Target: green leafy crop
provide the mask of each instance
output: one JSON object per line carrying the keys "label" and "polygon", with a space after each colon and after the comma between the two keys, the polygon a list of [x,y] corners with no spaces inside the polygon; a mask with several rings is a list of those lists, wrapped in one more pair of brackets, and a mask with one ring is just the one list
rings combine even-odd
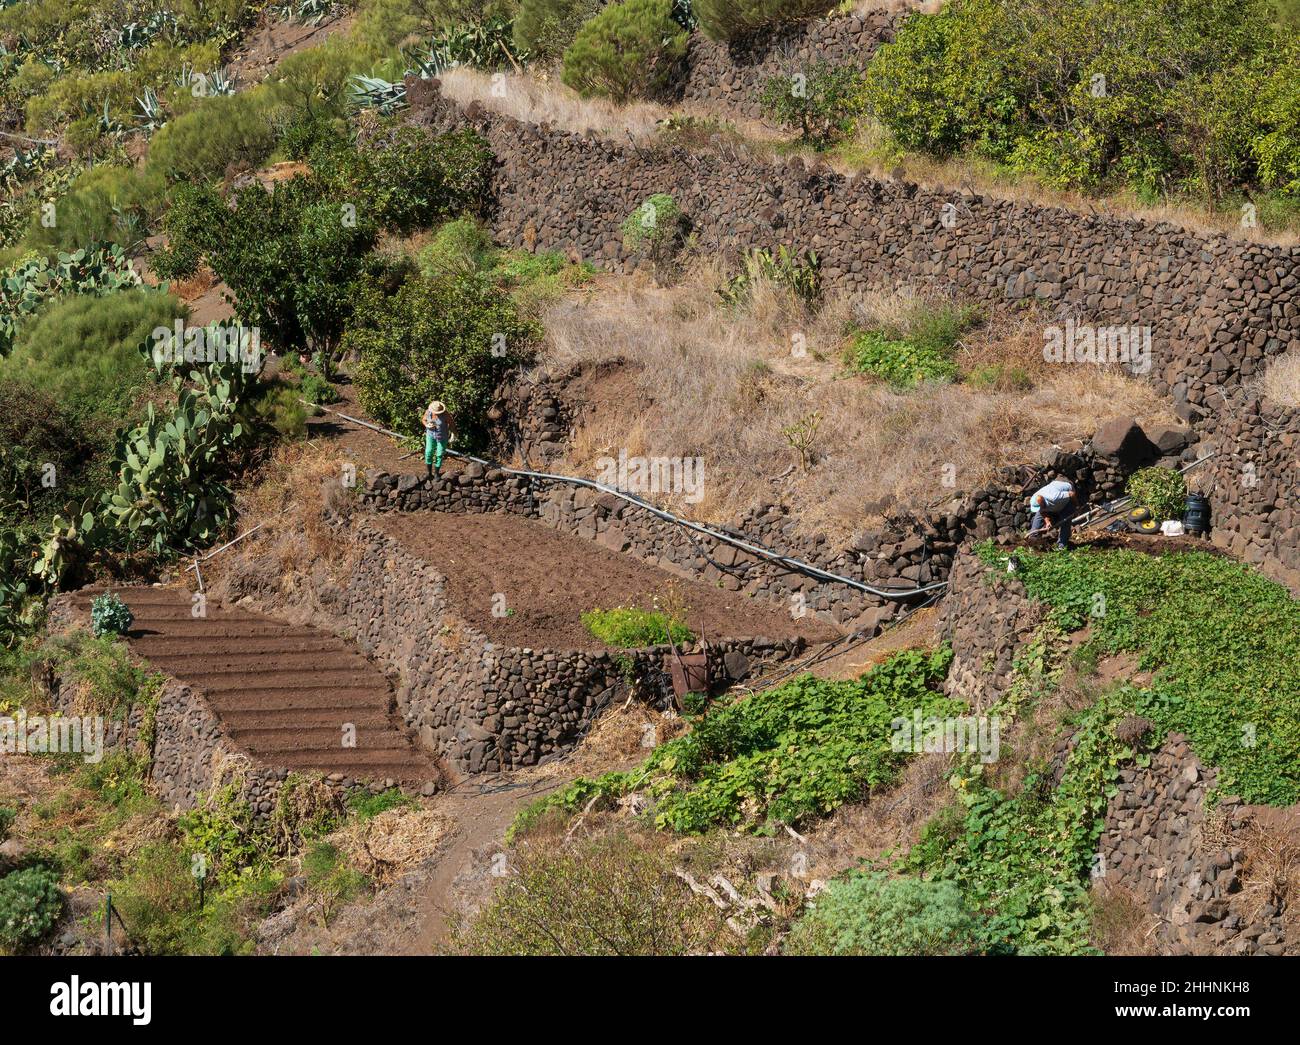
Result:
{"label": "green leafy crop", "polygon": [[1156,520],[1181,519],[1186,507],[1187,489],[1185,477],[1177,470],[1157,467],[1139,469],[1130,477],[1126,489],[1137,505],[1150,509]]}
{"label": "green leafy crop", "polygon": [[[1056,620],[1072,631],[1090,622],[1094,644],[1107,652],[1135,652],[1139,670],[1153,672],[1151,684],[1135,692],[1135,710],[1153,721],[1159,729],[1184,732],[1203,761],[1220,767],[1220,790],[1239,793],[1246,801],[1284,805],[1300,800],[1300,622],[1300,607],[1283,586],[1270,582],[1245,565],[1203,552],[1154,556],[1132,551],[1101,552],[1081,549],[1066,555],[1017,553],[1018,573],[1030,595],[1053,607]],[[986,547],[981,554],[996,560],[997,552]]]}
{"label": "green leafy crop", "polygon": [[657,827],[695,834],[715,826],[734,825],[761,834],[826,813],[892,782],[908,755],[894,750],[892,722],[919,709],[924,716],[956,715],[965,706],[936,691],[951,661],[951,649],[943,647],[933,652],[913,650],[898,653],[856,681],[827,681],[804,674],[781,686],[715,709],[695,722],[692,732],[659,747],[639,769],[578,781],[522,811],[511,830],[518,833],[551,812],[574,813],[594,799],[612,799],[639,789],[654,801]]}

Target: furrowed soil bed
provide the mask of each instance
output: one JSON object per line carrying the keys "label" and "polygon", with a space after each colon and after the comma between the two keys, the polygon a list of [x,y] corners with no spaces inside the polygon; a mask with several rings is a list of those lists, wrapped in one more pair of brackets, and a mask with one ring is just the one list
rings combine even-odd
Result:
{"label": "furrowed soil bed", "polygon": [[[447,577],[447,596],[465,621],[486,634],[494,642],[513,647],[591,650],[606,648],[581,625],[580,613],[623,606],[654,609],[654,599],[674,589],[685,604],[687,624],[699,636],[711,639],[750,637],[803,638],[812,643],[837,638],[834,628],[810,617],[798,620],[779,608],[693,580],[679,578],[652,565],[583,540],[558,533],[538,522],[506,514],[451,514],[425,511],[374,516],[373,524]],[[507,616],[494,616],[493,607],[499,604],[502,595]]]}

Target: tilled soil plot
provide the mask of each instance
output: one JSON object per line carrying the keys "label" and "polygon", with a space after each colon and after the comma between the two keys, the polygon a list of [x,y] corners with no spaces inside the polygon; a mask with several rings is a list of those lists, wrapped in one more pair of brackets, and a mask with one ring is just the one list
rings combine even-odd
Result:
{"label": "tilled soil plot", "polygon": [[[394,711],[392,694],[385,676],[351,644],[328,632],[209,602],[206,617],[192,617],[190,592],[172,588],[126,588],[116,590],[136,618],[127,636],[132,650],[155,667],[203,692],[235,742],[262,763],[372,780],[432,781],[441,777],[430,756],[418,750],[410,741]],[[78,595],[77,604],[88,616],[93,591]]]}
{"label": "tilled soil plot", "polygon": [[539,522],[506,514],[451,514],[425,511],[377,516],[375,524],[447,578],[448,594],[460,616],[495,642],[514,647],[565,649],[598,649],[605,648],[581,625],[581,612],[625,606],[653,610],[655,597],[666,597],[674,588],[686,607],[686,619],[693,632],[708,639],[767,637],[773,639],[802,637],[812,642],[830,641],[839,634],[830,626],[810,617],[796,619],[776,606],[692,580],[678,578],[654,566],[587,541],[556,532]]}

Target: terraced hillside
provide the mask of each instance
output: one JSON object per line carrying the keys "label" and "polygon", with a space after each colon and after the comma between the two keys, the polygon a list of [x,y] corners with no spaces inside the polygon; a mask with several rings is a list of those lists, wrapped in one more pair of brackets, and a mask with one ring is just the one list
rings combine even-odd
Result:
{"label": "terraced hillside", "polygon": [[[373,780],[427,781],[439,775],[431,757],[414,747],[394,713],[391,690],[385,677],[348,642],[315,628],[291,624],[244,610],[207,603],[206,617],[192,617],[190,593],[173,588],[138,588],[119,591],[136,618],[128,637],[133,650],[152,665],[203,692],[233,740],[257,760],[272,765]],[[79,593],[76,605],[88,614],[93,591]]]}

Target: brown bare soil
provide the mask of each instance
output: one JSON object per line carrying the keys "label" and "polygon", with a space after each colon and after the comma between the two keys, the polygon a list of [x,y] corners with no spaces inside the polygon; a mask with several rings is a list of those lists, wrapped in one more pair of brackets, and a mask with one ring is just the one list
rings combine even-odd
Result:
{"label": "brown bare soil", "polygon": [[[1076,530],[1072,537],[1074,547],[1101,550],[1127,549],[1157,556],[1161,555],[1194,552],[1200,552],[1221,557],[1229,557],[1225,551],[1216,547],[1207,540],[1191,536],[1166,537],[1158,534],[1150,536],[1132,532],[1109,532],[1102,530],[1081,533]],[[1032,540],[1025,536],[1018,537],[1010,547],[1044,550],[1052,547],[1055,538],[1053,530],[1051,540],[1037,539]]]}
{"label": "brown bare soil", "polygon": [[316,22],[280,21],[267,14],[257,28],[245,38],[229,62],[230,75],[239,89],[261,82],[285,57],[324,43],[331,36],[348,33],[355,19],[355,12],[345,11]]}
{"label": "brown bare soil", "polygon": [[[431,757],[414,747],[396,716],[390,686],[380,671],[344,640],[309,626],[292,625],[241,609],[225,608],[209,600],[206,617],[192,617],[190,592],[174,588],[128,588],[117,591],[136,617],[128,637],[132,650],[158,669],[203,692],[235,742],[260,762],[295,769],[334,773],[371,780],[431,781],[441,776]],[[77,607],[88,614],[94,591],[84,591],[77,596]],[[355,747],[343,747],[345,725],[355,726]]]}
{"label": "brown bare soil", "polygon": [[[379,516],[375,523],[415,555],[428,561],[447,578],[447,591],[460,616],[494,641],[521,648],[604,649],[578,619],[582,611],[629,606],[653,610],[655,599],[679,597],[685,604],[688,624],[695,633],[710,639],[756,637],[783,638],[801,636],[816,643],[837,637],[832,627],[806,618],[801,620],[744,595],[724,591],[694,580],[679,579],[658,568],[584,540],[559,533],[536,521],[503,514],[467,515],[422,512]],[[505,618],[492,615],[496,596],[504,596]]]}

